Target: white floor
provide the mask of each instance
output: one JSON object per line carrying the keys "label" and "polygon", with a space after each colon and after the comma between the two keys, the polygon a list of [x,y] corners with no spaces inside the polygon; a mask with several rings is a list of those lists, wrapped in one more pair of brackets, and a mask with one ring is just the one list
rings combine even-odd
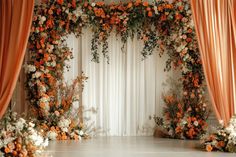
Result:
{"label": "white floor", "polygon": [[198,148],[198,141],[188,141],[167,139],[163,139],[151,137],[95,137],[89,140],[75,141],[51,141],[49,146],[45,154],[56,157],[172,157],[170,156],[177,157],[235,157],[236,154],[225,153],[215,152],[210,153],[202,151]]}

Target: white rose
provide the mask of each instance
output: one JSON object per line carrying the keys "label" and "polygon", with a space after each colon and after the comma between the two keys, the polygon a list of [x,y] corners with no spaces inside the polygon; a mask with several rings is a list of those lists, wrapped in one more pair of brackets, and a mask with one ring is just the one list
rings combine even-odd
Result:
{"label": "white rose", "polygon": [[47,147],[49,143],[49,142],[47,137],[42,145],[43,147]]}
{"label": "white rose", "polygon": [[61,128],[63,132],[68,132],[68,128],[64,127],[65,128]]}
{"label": "white rose", "polygon": [[69,13],[69,9],[68,9],[64,12],[68,14]]}
{"label": "white rose", "polygon": [[30,73],[31,72],[35,72],[36,71],[36,67],[33,65],[27,65],[26,70],[26,72]]}
{"label": "white rose", "polygon": [[[11,131],[10,132],[16,129],[10,124],[9,123],[6,127],[7,131]],[[16,125],[16,127],[17,127],[17,126]],[[22,126],[22,128],[23,128],[23,127]]]}
{"label": "white rose", "polygon": [[91,5],[93,7],[97,6],[95,5],[97,4],[93,2]]}
{"label": "white rose", "polygon": [[84,133],[81,129],[81,131],[79,131],[79,135],[82,136],[84,135]]}
{"label": "white rose", "polygon": [[4,145],[3,141],[1,139],[0,141],[0,147],[1,149]]}
{"label": "white rose", "polygon": [[[224,126],[224,121],[223,120],[219,120],[219,124],[222,126]],[[203,105],[204,107],[204,104]]]}
{"label": "white rose", "polygon": [[42,21],[46,21],[46,17],[44,16],[42,16],[41,19]]}
{"label": "white rose", "polygon": [[34,74],[35,78],[39,78],[42,74],[42,73],[38,71]]}
{"label": "white rose", "polygon": [[194,125],[197,126],[198,126],[199,122],[198,124],[198,121],[194,121]]}
{"label": "white rose", "polygon": [[155,15],[156,14],[158,14],[159,13],[157,7],[158,6],[154,6]]}
{"label": "white rose", "polygon": [[41,16],[40,19],[39,24],[41,24],[41,25],[46,21],[46,17],[45,16]]}
{"label": "white rose", "polygon": [[58,136],[56,132],[50,131],[47,133],[47,137],[51,140],[56,140],[57,136]]}
{"label": "white rose", "polygon": [[24,124],[25,120],[24,121],[21,117],[16,123],[15,125],[17,130],[20,131],[24,128]]}
{"label": "white rose", "polygon": [[35,124],[31,122],[29,122],[29,126],[33,128],[35,127]]}

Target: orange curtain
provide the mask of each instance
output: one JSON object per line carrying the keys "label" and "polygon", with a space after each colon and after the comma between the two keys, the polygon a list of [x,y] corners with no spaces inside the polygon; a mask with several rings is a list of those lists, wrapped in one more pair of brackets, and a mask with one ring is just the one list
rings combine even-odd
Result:
{"label": "orange curtain", "polygon": [[[236,78],[236,1],[234,0],[229,0],[230,14],[230,16],[232,21],[232,25],[231,29],[232,27],[233,37],[232,42],[235,42],[232,45],[232,52],[235,52],[233,53],[234,57],[233,55],[234,63],[235,63],[233,69],[234,67],[234,73]],[[236,105],[234,105],[234,113],[236,116]],[[236,95],[234,98],[236,99]],[[236,88],[236,86],[233,87]],[[236,100],[233,101],[236,102]],[[236,92],[236,89],[234,89],[235,90]]]}
{"label": "orange curtain", "polygon": [[216,113],[216,115],[219,120],[223,120],[226,126],[230,119],[235,113],[236,93],[235,86],[236,82],[236,67],[235,30],[235,20],[236,16],[235,11],[235,0],[191,0],[191,5],[193,13],[193,17],[199,45],[203,66],[210,95],[211,95],[212,103]]}
{"label": "orange curtain", "polygon": [[0,0],[0,118],[2,117],[6,110],[11,99],[18,77],[21,68],[25,53],[31,25],[34,5],[34,0]]}

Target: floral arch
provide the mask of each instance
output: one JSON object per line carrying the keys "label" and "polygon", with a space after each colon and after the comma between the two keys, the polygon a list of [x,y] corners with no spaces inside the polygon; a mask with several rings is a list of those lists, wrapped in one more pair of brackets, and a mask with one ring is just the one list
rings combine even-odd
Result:
{"label": "floral arch", "polygon": [[138,0],[125,3],[111,4],[107,5],[102,2],[91,3],[77,0],[43,0],[42,4],[35,6],[33,22],[29,42],[29,61],[27,67],[27,81],[28,95],[32,108],[32,112],[38,119],[43,129],[50,134],[54,134],[56,139],[76,139],[84,134],[80,132],[83,127],[82,122],[76,117],[71,117],[70,110],[72,106],[72,102],[78,100],[78,92],[83,88],[83,81],[87,79],[84,75],[80,76],[70,85],[65,84],[63,78],[63,72],[66,67],[65,61],[72,59],[72,53],[65,43],[64,37],[71,33],[80,36],[83,27],[90,27],[94,32],[91,44],[92,61],[99,62],[98,46],[102,46],[102,55],[109,61],[107,40],[111,31],[116,31],[117,35],[121,36],[122,41],[125,43],[129,37],[133,37],[137,32],[137,38],[144,42],[144,47],[141,54],[144,58],[152,54],[155,49],[160,49],[160,56],[164,53],[168,54],[169,58],[166,62],[166,66],[165,70],[170,70],[170,68],[181,68],[183,90],[180,98],[173,94],[163,97],[166,104],[164,116],[165,128],[168,132],[173,131],[169,135],[174,138],[198,139],[205,131],[207,126],[206,121],[208,114],[208,110],[203,98],[204,90],[204,76],[193,23],[191,16],[191,9],[188,0],[176,0],[172,3],[162,0],[150,4],[146,1]]}

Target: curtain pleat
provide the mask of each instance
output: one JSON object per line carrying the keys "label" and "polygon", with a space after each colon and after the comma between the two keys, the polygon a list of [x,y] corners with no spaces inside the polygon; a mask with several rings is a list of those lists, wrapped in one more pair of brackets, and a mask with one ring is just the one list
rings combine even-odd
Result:
{"label": "curtain pleat", "polygon": [[2,117],[6,110],[10,101],[17,81],[22,64],[30,31],[31,22],[33,13],[34,4],[34,0],[27,0],[29,1],[21,0],[0,0],[0,18],[1,16],[0,23],[0,117]]}
{"label": "curtain pleat", "polygon": [[204,70],[212,102],[217,118],[224,121],[226,126],[230,119],[235,113],[234,109],[235,107],[236,98],[235,85],[235,68],[236,62],[235,57],[236,53],[235,44],[235,4],[236,4],[234,0],[191,0],[191,4],[193,13],[193,17],[198,38],[198,41]]}

